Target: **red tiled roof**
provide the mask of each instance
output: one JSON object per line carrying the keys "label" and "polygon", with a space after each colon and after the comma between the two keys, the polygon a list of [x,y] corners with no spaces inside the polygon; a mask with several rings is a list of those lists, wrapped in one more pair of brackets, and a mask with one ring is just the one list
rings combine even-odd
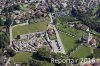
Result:
{"label": "red tiled roof", "polygon": [[83,66],[93,66],[90,64],[86,64]]}

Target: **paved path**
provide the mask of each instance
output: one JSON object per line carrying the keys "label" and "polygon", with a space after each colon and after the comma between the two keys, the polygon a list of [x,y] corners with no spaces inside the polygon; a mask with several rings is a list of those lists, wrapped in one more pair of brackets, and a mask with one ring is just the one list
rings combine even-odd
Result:
{"label": "paved path", "polygon": [[10,33],[10,48],[12,45],[12,27],[11,25],[9,29]]}
{"label": "paved path", "polygon": [[11,56],[7,61],[5,65],[5,66],[9,66],[8,65],[11,59]]}
{"label": "paved path", "polygon": [[51,44],[54,52],[56,53],[59,52],[58,48],[56,44],[55,40],[51,40]]}
{"label": "paved path", "polygon": [[[58,32],[55,26],[56,25],[52,25],[55,31],[57,39],[59,46],[61,46],[61,50],[59,51],[58,49],[58,53],[59,52],[66,54],[65,49],[64,51],[64,47],[61,40]],[[53,15],[49,14],[51,21],[50,23],[52,24],[53,22],[52,16]]]}
{"label": "paved path", "polygon": [[58,52],[58,46],[57,48],[55,40],[50,40],[48,34],[46,32],[47,40],[52,43],[49,44],[52,46],[52,51],[56,53]]}

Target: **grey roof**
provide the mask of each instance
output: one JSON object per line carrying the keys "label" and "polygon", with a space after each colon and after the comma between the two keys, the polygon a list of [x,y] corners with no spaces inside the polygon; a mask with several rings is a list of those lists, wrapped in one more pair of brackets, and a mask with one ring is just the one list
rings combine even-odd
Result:
{"label": "grey roof", "polygon": [[2,56],[0,56],[0,64],[3,64],[4,62],[4,57]]}
{"label": "grey roof", "polygon": [[85,25],[82,25],[81,28],[83,30],[87,30],[89,27]]}

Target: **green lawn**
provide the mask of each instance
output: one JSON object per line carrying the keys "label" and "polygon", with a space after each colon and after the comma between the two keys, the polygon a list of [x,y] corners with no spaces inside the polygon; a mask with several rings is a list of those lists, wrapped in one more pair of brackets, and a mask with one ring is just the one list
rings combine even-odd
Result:
{"label": "green lawn", "polygon": [[73,47],[77,45],[76,43],[75,45],[76,39],[74,39],[74,38],[67,35],[63,33],[59,32],[60,37],[66,51],[68,51],[72,49]]}
{"label": "green lawn", "polygon": [[2,49],[0,49],[0,54],[2,51]]}
{"label": "green lawn", "polygon": [[4,33],[5,32],[0,32],[0,35],[3,35]]}
{"label": "green lawn", "polygon": [[13,60],[16,62],[20,63],[23,62],[28,62],[28,60],[32,59],[32,53],[26,52],[20,52],[16,54],[12,59]]}
{"label": "green lawn", "polygon": [[57,39],[55,34],[50,34],[49,37],[50,40],[56,40]]}
{"label": "green lawn", "polygon": [[75,36],[76,38],[80,38],[81,36],[85,34],[85,32],[81,30],[76,29],[73,27],[71,27],[66,24],[64,25],[58,24],[57,23],[56,28],[62,31],[63,32],[68,33]]}
{"label": "green lawn", "polygon": [[17,35],[26,34],[34,32],[42,31],[46,30],[48,25],[49,21],[47,22],[40,22],[29,24],[30,25],[20,26],[14,27],[12,31],[13,37],[14,38],[16,38]]}
{"label": "green lawn", "polygon": [[94,57],[96,58],[100,58],[100,49],[94,49]]}
{"label": "green lawn", "polygon": [[72,22],[78,20],[74,17],[70,16],[61,16],[63,17],[58,17],[54,19],[58,21],[56,22]]}
{"label": "green lawn", "polygon": [[85,46],[80,46],[78,50],[76,51],[74,52],[76,53],[73,53],[72,57],[85,58],[89,55],[91,54],[90,48]]}

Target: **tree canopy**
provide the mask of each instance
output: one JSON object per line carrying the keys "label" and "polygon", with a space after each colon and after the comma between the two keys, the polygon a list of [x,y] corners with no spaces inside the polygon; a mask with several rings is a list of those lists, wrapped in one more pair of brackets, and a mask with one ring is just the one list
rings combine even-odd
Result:
{"label": "tree canopy", "polygon": [[5,32],[0,32],[0,48],[4,48],[8,46],[7,45],[9,44],[9,36],[4,33]]}

